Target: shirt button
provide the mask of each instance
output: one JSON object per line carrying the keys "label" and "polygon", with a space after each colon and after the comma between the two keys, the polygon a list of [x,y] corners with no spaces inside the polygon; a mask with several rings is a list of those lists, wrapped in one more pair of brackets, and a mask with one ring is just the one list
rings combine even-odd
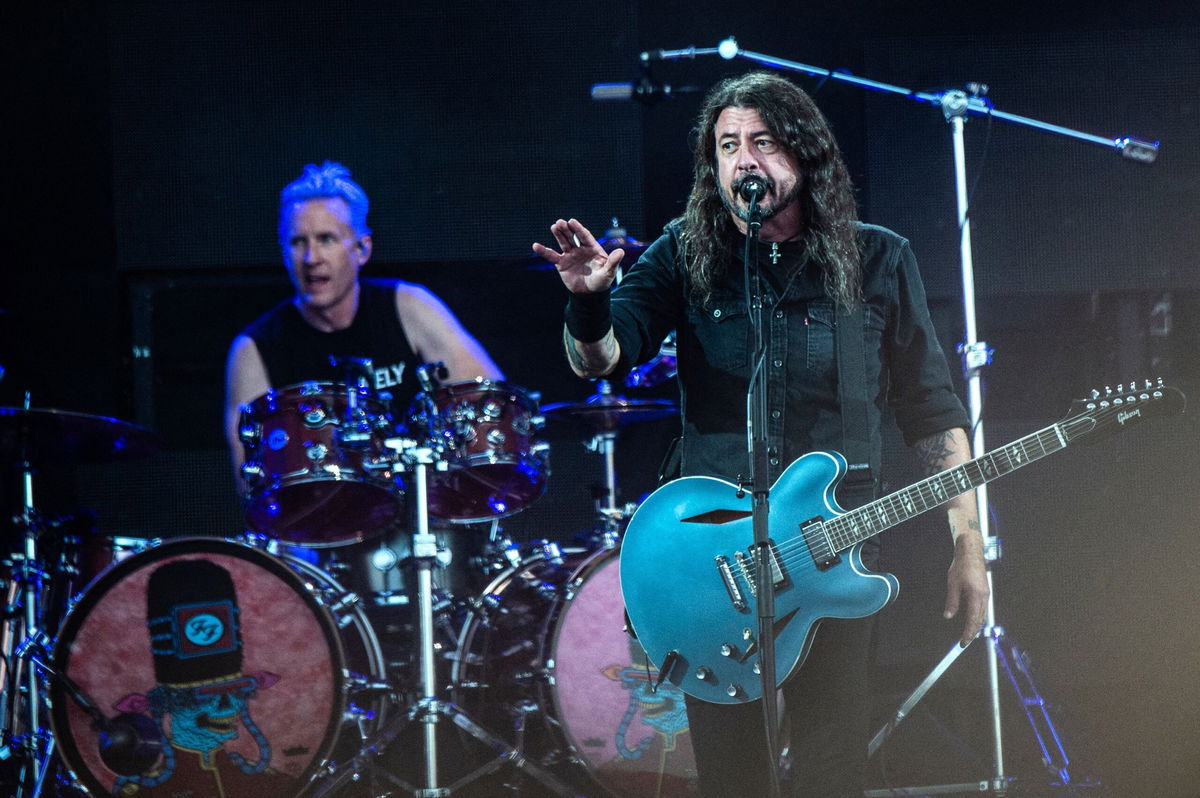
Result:
{"label": "shirt button", "polygon": [[781,310],[776,310],[774,316],[775,314],[775,318],[783,318],[784,314],[785,313]]}
{"label": "shirt button", "polygon": [[773,418],[777,419],[781,417],[782,414],[780,410],[776,409],[777,410],[773,410],[771,414]]}
{"label": "shirt button", "polygon": [[722,311],[718,308],[713,310],[713,316],[714,318],[718,318],[722,315]]}
{"label": "shirt button", "polygon": [[782,359],[778,359],[774,360],[773,365],[777,368],[778,368],[782,367],[783,363]]}
{"label": "shirt button", "polygon": [[775,466],[779,465],[779,458],[771,458],[769,462],[770,462],[770,465]]}

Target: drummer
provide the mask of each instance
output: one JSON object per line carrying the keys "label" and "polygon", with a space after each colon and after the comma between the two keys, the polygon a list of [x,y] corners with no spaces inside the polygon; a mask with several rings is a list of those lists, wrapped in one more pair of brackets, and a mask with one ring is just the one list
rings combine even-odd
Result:
{"label": "drummer", "polygon": [[267,390],[310,381],[346,382],[345,368],[331,364],[331,357],[370,359],[372,388],[392,394],[394,408],[405,409],[419,390],[413,370],[422,363],[443,362],[445,383],[481,378],[503,380],[501,370],[441,300],[424,287],[404,281],[361,278],[360,273],[372,254],[372,235],[367,223],[369,198],[343,165],[328,161],[319,167],[313,164],[281,191],[278,234],[284,262],[296,293],[265,313],[235,337],[227,357],[225,419],[235,474],[239,480],[244,453],[239,437],[240,406],[263,395]]}

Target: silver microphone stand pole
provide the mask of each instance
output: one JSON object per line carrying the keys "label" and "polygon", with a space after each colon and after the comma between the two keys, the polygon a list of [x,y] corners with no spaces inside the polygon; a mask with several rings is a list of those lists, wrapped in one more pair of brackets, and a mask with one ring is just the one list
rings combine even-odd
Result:
{"label": "silver microphone stand pole", "polygon": [[[942,92],[923,92],[745,50],[731,37],[712,48],[689,48],[641,53],[641,61],[692,59],[701,55],[716,54],[727,60],[742,58],[764,66],[849,83],[859,87],[897,95],[939,107],[951,127],[960,245],[964,340],[959,349],[962,356],[971,428],[972,451],[976,457],[985,451],[982,411],[981,370],[991,359],[991,350],[977,338],[974,281],[964,142],[964,124],[969,115],[984,116],[1103,146],[1133,161],[1149,165],[1157,158],[1158,143],[1129,137],[1106,138],[995,109],[986,98],[987,86],[979,83],[968,84],[967,89]],[[993,563],[1000,558],[1000,540],[990,534],[986,484],[975,489],[981,531],[984,541],[990,591],[986,625],[981,634],[988,639],[987,664],[992,728],[994,769],[990,780],[967,784],[868,791],[868,795],[889,796],[988,791],[1001,795],[1007,792],[1010,780],[1005,771],[999,689],[1001,664],[1024,707],[1048,770],[1066,786],[1070,786],[1067,755],[1026,666],[1028,657],[1009,640],[1009,652],[1005,651],[1005,631],[996,623]],[[872,754],[957,655],[953,649],[898,713],[872,740],[869,750]],[[1028,695],[1015,673],[1022,674]],[[1040,716],[1029,709],[1034,706],[1041,708]],[[1051,755],[1047,739],[1057,750]]]}

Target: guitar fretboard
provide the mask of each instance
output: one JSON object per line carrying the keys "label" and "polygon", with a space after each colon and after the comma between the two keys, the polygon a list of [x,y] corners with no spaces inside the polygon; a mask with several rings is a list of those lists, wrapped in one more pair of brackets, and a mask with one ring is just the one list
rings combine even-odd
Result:
{"label": "guitar fretboard", "polygon": [[825,531],[835,552],[845,551],[858,543],[891,527],[941,505],[962,494],[1041,459],[1066,447],[1071,440],[1087,433],[1124,412],[1119,406],[1100,407],[1093,413],[1057,423],[953,468],[940,472],[913,485],[837,517],[825,523]]}

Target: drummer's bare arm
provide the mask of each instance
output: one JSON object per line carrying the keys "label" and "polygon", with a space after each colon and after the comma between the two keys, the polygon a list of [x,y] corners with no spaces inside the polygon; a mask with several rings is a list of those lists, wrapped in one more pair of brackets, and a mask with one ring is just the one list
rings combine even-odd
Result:
{"label": "drummer's bare arm", "polygon": [[270,388],[268,376],[259,352],[253,340],[246,336],[238,336],[231,346],[226,365],[225,423],[226,435],[238,490],[242,493],[241,466],[244,460],[244,449],[238,433],[241,405],[253,401],[267,392]]}
{"label": "drummer's bare arm", "polygon": [[443,382],[462,382],[480,377],[496,380],[504,380],[504,374],[482,346],[464,327],[444,303],[424,287],[399,281],[396,290],[396,309],[404,332],[417,355],[423,362],[442,362],[448,373]]}
{"label": "drummer's bare arm", "polygon": [[[559,219],[549,228],[559,248],[559,252],[538,242],[532,245],[534,253],[554,265],[566,288],[571,292],[573,305],[575,300],[607,293],[615,280],[616,270],[625,254],[621,247],[607,253],[588,229],[574,218],[567,220]],[[581,377],[593,378],[607,376],[616,365],[620,356],[620,348],[610,325],[607,331],[597,340],[582,341],[572,335],[569,327],[564,328],[564,345],[569,363],[574,372]],[[597,336],[607,323],[607,302],[597,303],[588,298],[585,303],[599,309],[592,311],[589,327],[599,327],[594,331]]]}

